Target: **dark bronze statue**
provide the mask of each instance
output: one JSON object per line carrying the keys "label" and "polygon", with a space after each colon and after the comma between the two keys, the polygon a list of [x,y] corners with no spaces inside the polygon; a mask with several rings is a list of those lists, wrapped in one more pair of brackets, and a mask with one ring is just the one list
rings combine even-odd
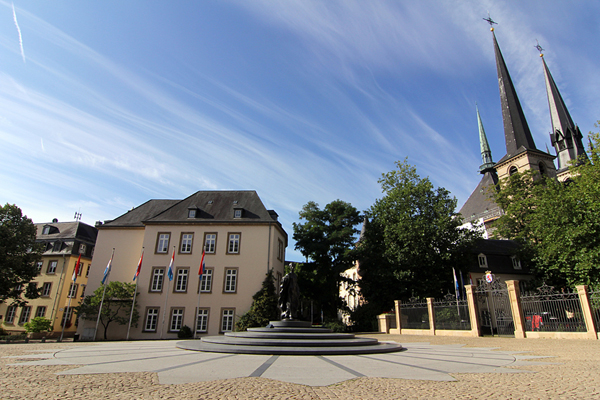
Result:
{"label": "dark bronze statue", "polygon": [[281,319],[298,319],[299,298],[300,296],[297,276],[293,271],[293,267],[290,263],[290,273],[285,275],[281,283],[279,297],[279,306],[281,310]]}

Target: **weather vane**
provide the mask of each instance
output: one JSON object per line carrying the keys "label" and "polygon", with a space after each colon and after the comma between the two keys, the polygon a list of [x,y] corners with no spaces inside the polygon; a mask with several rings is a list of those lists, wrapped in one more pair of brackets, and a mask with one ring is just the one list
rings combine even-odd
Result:
{"label": "weather vane", "polygon": [[492,20],[490,15],[488,11],[488,18],[483,18],[484,20],[490,24],[491,30],[493,30],[493,25],[498,23],[496,23],[496,22]]}
{"label": "weather vane", "polygon": [[540,53],[540,57],[543,57],[543,51],[544,49],[542,47],[539,43],[537,39],[536,40],[536,44],[537,42],[536,46],[534,46]]}
{"label": "weather vane", "polygon": [[74,217],[76,221],[80,221],[81,219],[81,213],[79,212],[75,212],[75,213]]}

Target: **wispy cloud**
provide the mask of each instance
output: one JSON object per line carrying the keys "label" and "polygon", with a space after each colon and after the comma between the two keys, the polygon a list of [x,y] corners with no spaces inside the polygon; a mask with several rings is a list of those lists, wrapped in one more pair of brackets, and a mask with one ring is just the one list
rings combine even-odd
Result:
{"label": "wispy cloud", "polygon": [[19,26],[14,5],[15,4],[12,4],[13,18],[18,34],[19,40],[20,50],[24,64],[26,62],[24,50],[22,37],[21,30]]}

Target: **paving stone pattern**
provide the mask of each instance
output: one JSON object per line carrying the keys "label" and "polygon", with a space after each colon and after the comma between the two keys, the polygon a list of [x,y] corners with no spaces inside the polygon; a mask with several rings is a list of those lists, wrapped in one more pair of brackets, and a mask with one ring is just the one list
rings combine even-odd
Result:
{"label": "paving stone pattern", "polygon": [[463,338],[416,336],[372,335],[382,341],[392,340],[403,344],[408,349],[400,353],[360,356],[263,356],[216,354],[185,351],[175,347],[176,341],[84,343],[0,344],[0,398],[6,399],[340,399],[485,398],[489,399],[528,398],[544,399],[565,398],[590,399],[600,398],[600,342],[590,340],[525,340],[506,338]]}

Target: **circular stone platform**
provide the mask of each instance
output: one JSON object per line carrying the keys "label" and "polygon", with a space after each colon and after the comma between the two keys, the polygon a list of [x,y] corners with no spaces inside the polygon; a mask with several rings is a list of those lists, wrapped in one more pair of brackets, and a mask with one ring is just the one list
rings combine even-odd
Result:
{"label": "circular stone platform", "polygon": [[344,333],[333,333],[330,329],[322,328],[312,328],[310,321],[284,320],[282,321],[271,321],[269,327],[261,328],[249,328],[247,332],[229,332],[221,336],[210,336],[197,340],[178,342],[177,347],[188,350],[223,353],[246,354],[295,355],[341,355],[387,353],[402,350],[402,345],[395,343],[381,343],[377,339],[367,338],[357,338],[354,334]]}

